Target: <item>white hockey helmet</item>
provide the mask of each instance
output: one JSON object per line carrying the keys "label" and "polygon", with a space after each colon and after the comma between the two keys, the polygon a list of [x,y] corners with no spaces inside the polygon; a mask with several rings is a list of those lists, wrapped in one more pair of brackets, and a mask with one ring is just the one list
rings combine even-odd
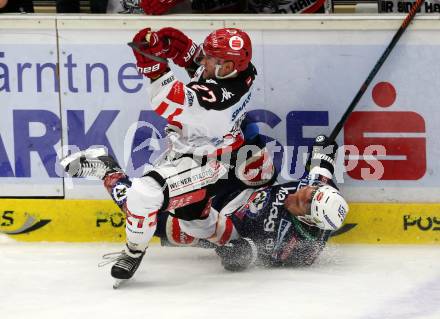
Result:
{"label": "white hockey helmet", "polygon": [[340,228],[349,210],[348,204],[347,203],[338,190],[328,185],[324,185],[317,188],[312,197],[310,216],[309,215],[310,220],[318,227],[325,230],[336,230]]}

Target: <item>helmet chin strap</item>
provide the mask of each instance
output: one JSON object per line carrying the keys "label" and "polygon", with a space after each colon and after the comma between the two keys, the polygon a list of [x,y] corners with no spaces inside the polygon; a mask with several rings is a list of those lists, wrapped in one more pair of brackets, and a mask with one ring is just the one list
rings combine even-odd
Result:
{"label": "helmet chin strap", "polygon": [[215,69],[215,77],[218,79],[225,79],[230,78],[236,76],[236,74],[239,72],[236,69],[230,73],[224,76],[220,76],[219,73],[219,69],[220,71],[221,66],[220,64],[216,64]]}

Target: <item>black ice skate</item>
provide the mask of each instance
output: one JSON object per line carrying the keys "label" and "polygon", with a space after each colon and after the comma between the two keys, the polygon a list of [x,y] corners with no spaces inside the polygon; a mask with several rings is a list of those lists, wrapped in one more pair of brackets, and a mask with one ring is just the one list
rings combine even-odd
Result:
{"label": "black ice skate", "polygon": [[121,284],[121,283],[131,278],[134,274],[138,268],[143,258],[145,251],[133,251],[127,247],[126,249],[121,252],[115,253],[110,253],[103,256],[104,261],[98,266],[103,266],[109,263],[116,261],[116,263],[112,266],[111,271],[111,276],[116,279],[116,280],[112,288],[117,289]]}
{"label": "black ice skate", "polygon": [[62,159],[60,163],[66,172],[72,177],[96,177],[102,180],[108,174],[115,172],[123,172],[113,157],[109,156],[104,148],[96,148],[94,149],[90,149],[72,154]]}

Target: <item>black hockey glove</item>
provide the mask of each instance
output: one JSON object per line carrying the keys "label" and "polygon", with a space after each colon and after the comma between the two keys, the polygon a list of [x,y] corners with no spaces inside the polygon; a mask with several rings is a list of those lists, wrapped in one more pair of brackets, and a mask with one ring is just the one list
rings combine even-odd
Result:
{"label": "black hockey glove", "polygon": [[242,238],[230,241],[229,243],[223,246],[217,246],[216,251],[217,255],[221,257],[222,264],[226,270],[231,271],[240,271],[244,270],[252,264],[254,263],[257,257],[257,248],[255,244],[251,239],[247,238]]}
{"label": "black hockey glove", "polygon": [[333,176],[334,170],[336,154],[338,148],[338,144],[334,141],[330,141],[327,136],[323,135],[318,135],[315,139],[312,149],[312,151],[308,158],[306,165],[306,169],[309,173],[313,167],[321,167],[327,169]]}

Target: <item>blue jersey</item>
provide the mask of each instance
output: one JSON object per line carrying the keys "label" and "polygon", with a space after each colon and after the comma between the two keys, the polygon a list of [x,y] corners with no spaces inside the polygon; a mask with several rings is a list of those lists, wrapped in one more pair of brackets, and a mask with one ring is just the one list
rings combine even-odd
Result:
{"label": "blue jersey", "polygon": [[294,193],[299,189],[312,183],[307,179],[264,188],[256,190],[249,198],[246,203],[234,212],[230,216],[236,229],[241,237],[246,237],[252,239],[258,247],[258,261],[264,265],[271,266],[293,266],[308,265],[312,264],[324,246],[330,235],[331,231],[321,229],[307,224],[291,214],[287,210],[284,206],[284,202],[288,195]]}

